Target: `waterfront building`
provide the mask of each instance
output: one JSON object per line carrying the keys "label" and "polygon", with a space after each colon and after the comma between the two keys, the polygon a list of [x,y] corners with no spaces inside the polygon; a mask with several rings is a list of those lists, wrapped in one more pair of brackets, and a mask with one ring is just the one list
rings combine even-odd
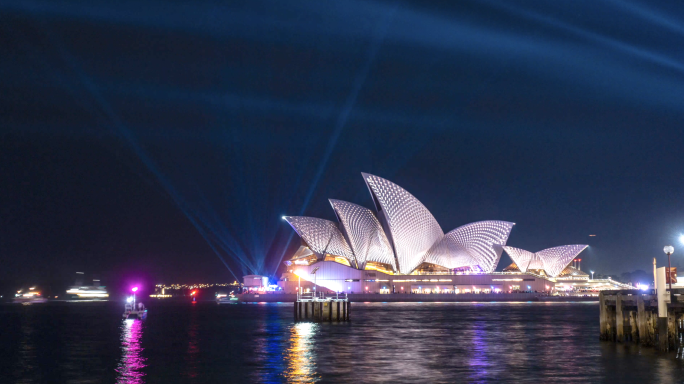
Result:
{"label": "waterfront building", "polygon": [[530,259],[523,270],[500,272],[495,271],[511,231],[515,223],[497,220],[481,221],[463,225],[445,234],[429,210],[411,194],[399,186],[381,177],[361,173],[374,203],[374,210],[341,200],[329,200],[338,222],[313,217],[283,216],[300,237],[302,244],[293,256],[285,262],[288,268],[278,283],[284,291],[294,293],[301,287],[303,291],[312,289],[311,282],[330,291],[364,293],[474,293],[516,292],[525,291],[550,292],[555,288],[556,277],[587,245],[573,245],[554,248],[536,253],[519,250],[522,255]]}
{"label": "waterfront building", "polygon": [[243,286],[246,291],[264,291],[268,286],[268,277],[260,275],[247,275],[243,277]]}

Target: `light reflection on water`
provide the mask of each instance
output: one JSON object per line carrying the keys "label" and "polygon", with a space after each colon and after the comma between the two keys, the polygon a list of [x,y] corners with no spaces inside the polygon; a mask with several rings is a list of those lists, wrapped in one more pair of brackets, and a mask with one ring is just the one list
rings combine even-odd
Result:
{"label": "light reflection on water", "polygon": [[144,383],[144,374],[143,369],[146,366],[145,359],[142,355],[143,349],[141,342],[143,331],[143,321],[128,319],[123,321],[121,328],[121,346],[122,356],[116,370],[118,374],[117,383],[136,384],[140,384]]}
{"label": "light reflection on water", "polygon": [[40,373],[37,366],[36,331],[33,325],[33,321],[28,321],[21,326],[21,345],[18,356],[19,360],[16,366],[16,376],[24,378],[21,383],[26,383],[37,382],[40,378]]}
{"label": "light reflection on water", "polygon": [[303,382],[308,383],[318,381],[319,377],[316,372],[316,365],[314,352],[313,348],[314,344],[314,336],[319,325],[315,323],[297,323],[290,328],[290,344],[284,354],[287,366],[283,376],[290,382]]}
{"label": "light reflection on water", "polygon": [[182,376],[189,378],[191,383],[195,382],[198,375],[198,361],[200,349],[199,342],[199,325],[196,311],[192,311],[192,314],[190,318],[190,322],[187,335],[188,339],[188,346],[184,357],[186,369]]}
{"label": "light reflection on water", "polygon": [[598,341],[598,305],[574,303],[352,303],[352,321],[347,323],[293,323],[292,304],[248,304],[218,306],[213,303],[198,303],[191,308],[184,303],[156,304],[153,317],[144,321],[122,321],[118,304],[52,304],[42,306],[0,306],[0,383],[218,383],[282,383],[287,382],[354,383],[539,382],[590,383],[684,383],[684,362],[682,352],[660,353],[649,347]]}

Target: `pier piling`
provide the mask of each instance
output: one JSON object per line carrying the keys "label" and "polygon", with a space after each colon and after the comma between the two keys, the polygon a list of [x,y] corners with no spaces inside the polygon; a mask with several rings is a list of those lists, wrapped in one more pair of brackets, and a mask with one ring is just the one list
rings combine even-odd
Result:
{"label": "pier piling", "polygon": [[327,297],[321,293],[320,295],[310,294],[304,294],[298,295],[297,299],[294,303],[295,309],[295,321],[337,322],[344,322],[350,320],[349,313],[349,302],[345,294],[337,294]]}
{"label": "pier piling", "polygon": [[645,308],[644,299],[643,295],[637,295],[637,314],[636,318],[637,324],[637,331],[638,337],[634,340],[646,345],[646,339],[648,339],[648,331],[647,333],[648,320],[646,317],[646,313]]}
{"label": "pier piling", "polygon": [[622,300],[622,294],[618,292],[616,296],[616,307],[615,311],[616,317],[616,329],[617,341],[620,342],[626,341],[624,339],[624,314]]}
{"label": "pier piling", "polygon": [[632,342],[647,346],[654,346],[660,350],[667,351],[677,350],[681,344],[680,339],[684,330],[684,289],[674,289],[665,296],[670,300],[664,300],[661,296],[659,305],[659,299],[654,290],[646,291],[635,290],[603,291],[599,293],[600,339],[605,341],[626,342]]}

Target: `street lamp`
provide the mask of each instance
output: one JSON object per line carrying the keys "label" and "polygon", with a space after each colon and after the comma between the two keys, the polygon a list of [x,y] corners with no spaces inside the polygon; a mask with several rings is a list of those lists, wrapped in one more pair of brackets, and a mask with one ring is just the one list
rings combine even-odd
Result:
{"label": "street lamp", "polygon": [[133,309],[134,311],[136,306],[135,301],[135,293],[138,289],[138,287],[137,286],[132,288],[133,294]]}
{"label": "street lamp", "polygon": [[313,273],[315,281],[314,284],[314,297],[316,297],[317,291],[317,278],[316,273],[320,268],[321,267],[317,267],[313,269],[311,273],[312,275]]}
{"label": "street lamp", "polygon": [[592,277],[592,281],[593,279],[594,271],[592,271],[594,270],[590,271]]}
{"label": "street lamp", "polygon": [[670,293],[671,291],[672,293],[672,287],[671,280],[672,282],[671,273],[671,269],[670,256],[674,251],[674,247],[670,245],[664,247],[664,252],[668,257],[668,271],[669,277],[668,275]]}

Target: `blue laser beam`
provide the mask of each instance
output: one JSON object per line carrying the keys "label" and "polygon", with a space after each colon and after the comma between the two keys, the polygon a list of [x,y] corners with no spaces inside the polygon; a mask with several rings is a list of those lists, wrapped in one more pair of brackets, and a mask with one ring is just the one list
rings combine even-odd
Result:
{"label": "blue laser beam", "polygon": [[[387,32],[397,8],[396,6],[389,10],[379,22],[374,31],[367,53],[365,62],[355,78],[350,92],[336,120],[334,128],[326,147],[319,165],[309,189],[305,196],[302,206],[299,212],[299,216],[303,215],[306,210],[331,157],[343,129],[357,100],[359,94],[366,80]],[[293,232],[291,232],[277,264],[276,269],[282,260],[287,249],[293,237]]]}
{"label": "blue laser beam", "polygon": [[[162,175],[158,170],[151,158],[145,152],[110,104],[99,92],[95,85],[80,67],[76,61],[61,44],[56,35],[48,32],[47,34],[51,42],[57,49],[61,57],[76,75],[79,79],[84,87],[90,94],[97,103],[101,110],[108,118],[110,122],[121,134],[126,139],[133,150],[152,173],[156,175],[159,180],[169,193],[173,200],[199,230],[202,235],[205,236],[201,228],[196,225],[196,221],[189,215],[183,203],[177,197],[172,186]],[[220,260],[233,276],[237,279],[239,279],[222,256],[217,251],[216,254]]]}

